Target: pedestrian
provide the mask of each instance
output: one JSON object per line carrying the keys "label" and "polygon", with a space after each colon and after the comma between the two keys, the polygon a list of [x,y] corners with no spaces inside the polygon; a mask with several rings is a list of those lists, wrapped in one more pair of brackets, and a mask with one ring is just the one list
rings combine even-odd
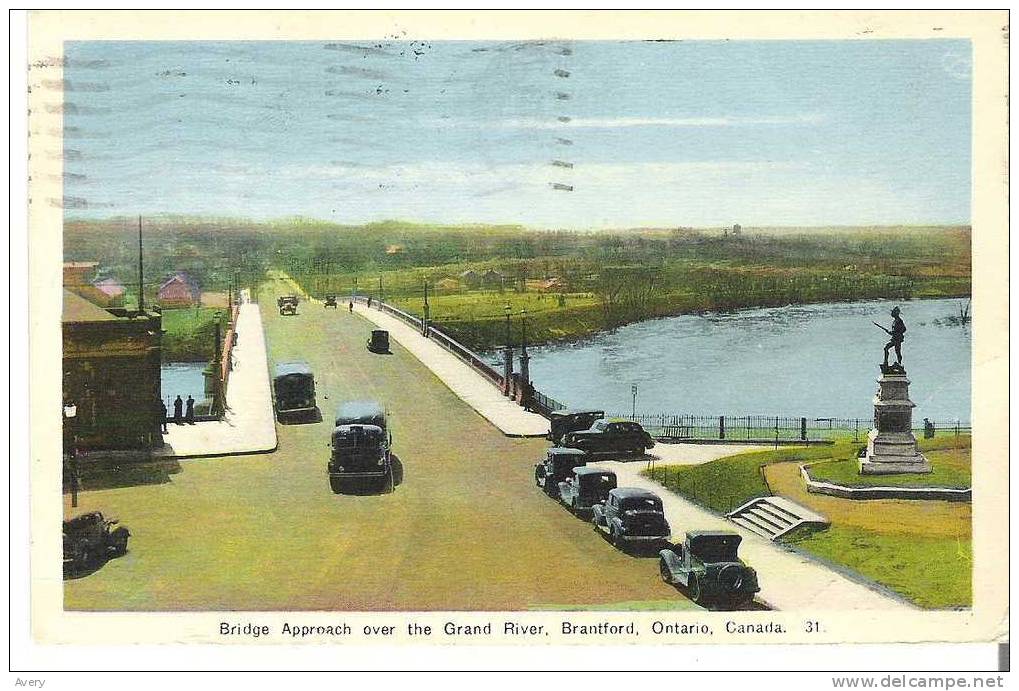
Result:
{"label": "pedestrian", "polygon": [[924,418],[924,439],[930,439],[934,438],[935,434],[935,426],[928,418]]}
{"label": "pedestrian", "polygon": [[195,402],[192,396],[189,394],[186,402],[185,417],[185,421],[189,424],[194,424],[194,404]]}
{"label": "pedestrian", "polygon": [[368,296],[367,301],[367,308],[369,308],[370,309],[372,305],[372,296]]}
{"label": "pedestrian", "polygon": [[174,423],[178,425],[182,424],[182,415],[184,403],[179,393],[173,403],[174,411]]}
{"label": "pedestrian", "polygon": [[352,299],[348,304],[348,308],[350,313],[352,314],[354,304]]}
{"label": "pedestrian", "polygon": [[160,398],[158,413],[159,416],[160,430],[162,434],[166,434],[168,432],[167,425],[167,415],[168,411],[165,402]]}

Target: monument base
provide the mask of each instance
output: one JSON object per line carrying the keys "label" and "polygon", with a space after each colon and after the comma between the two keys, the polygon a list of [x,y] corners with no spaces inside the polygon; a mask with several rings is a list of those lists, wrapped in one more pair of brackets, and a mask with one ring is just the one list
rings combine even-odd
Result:
{"label": "monument base", "polygon": [[928,474],[932,472],[932,467],[929,461],[921,453],[917,453],[913,456],[872,456],[868,455],[860,459],[859,470],[862,475],[884,475],[910,473],[917,474]]}

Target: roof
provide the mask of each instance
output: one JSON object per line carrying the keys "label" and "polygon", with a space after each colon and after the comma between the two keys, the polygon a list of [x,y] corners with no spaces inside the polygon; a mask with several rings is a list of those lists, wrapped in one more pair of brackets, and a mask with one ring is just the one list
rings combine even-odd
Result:
{"label": "roof", "polygon": [[125,292],[125,287],[120,282],[113,278],[108,278],[95,282],[93,284],[97,289],[110,296],[119,296]]}
{"label": "roof", "polygon": [[295,374],[308,375],[312,375],[312,371],[308,363],[301,361],[288,362],[277,363],[275,370],[275,377],[286,376]]}
{"label": "roof", "polygon": [[376,401],[372,400],[362,400],[358,401],[348,401],[338,405],[336,419],[349,418],[353,419],[368,418],[385,415],[384,409],[382,405]]}
{"label": "roof", "polygon": [[76,261],[72,262],[64,262],[63,265],[64,268],[93,268],[97,267],[100,263],[93,261]]}
{"label": "roof", "polygon": [[738,533],[732,531],[720,530],[691,530],[686,533],[688,538],[695,539],[705,537],[726,537],[742,539]]}
{"label": "roof", "polygon": [[574,472],[578,475],[593,475],[597,474],[602,475],[607,474],[615,476],[614,471],[599,467],[591,466],[582,466],[574,469]]}
{"label": "roof", "polygon": [[79,323],[98,322],[119,321],[118,317],[69,290],[63,289],[62,323]]}
{"label": "roof", "polygon": [[629,487],[624,487],[611,490],[615,495],[621,498],[631,498],[646,497],[660,499],[657,494],[649,490],[643,488]]}
{"label": "roof", "polygon": [[181,271],[178,271],[166,279],[160,286],[160,290],[162,290],[174,282],[183,282],[193,291],[198,291],[198,284],[186,273]]}
{"label": "roof", "polygon": [[580,449],[563,447],[553,447],[548,449],[548,453],[558,455],[568,455],[583,456],[587,455],[586,452]]}
{"label": "roof", "polygon": [[560,410],[552,411],[551,415],[558,416],[580,415],[587,414],[599,414],[604,415],[604,410],[584,409],[564,409]]}

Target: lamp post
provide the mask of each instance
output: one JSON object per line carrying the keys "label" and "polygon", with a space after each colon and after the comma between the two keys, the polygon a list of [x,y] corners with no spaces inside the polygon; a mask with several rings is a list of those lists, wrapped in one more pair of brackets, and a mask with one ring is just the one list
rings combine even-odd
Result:
{"label": "lamp post", "polygon": [[635,421],[636,417],[636,402],[638,387],[636,383],[631,384],[632,402],[632,412],[631,419]]}
{"label": "lamp post", "polygon": [[67,466],[63,469],[68,478],[71,492],[72,508],[76,508],[78,504],[79,479],[78,478],[74,428],[76,417],[76,405],[70,402],[63,405],[64,431],[64,444],[67,457]]}
{"label": "lamp post", "polygon": [[430,315],[430,307],[428,299],[428,284],[426,280],[424,283],[424,293],[423,314],[424,316],[422,324],[422,335],[427,337],[428,333],[428,326]]}
{"label": "lamp post", "polygon": [[383,301],[383,278],[381,274],[379,277],[379,284],[378,299],[380,306]]}
{"label": "lamp post", "polygon": [[521,341],[520,370],[521,390],[519,398],[519,402],[525,409],[529,409],[530,398],[529,355],[527,352],[527,335],[526,324],[527,314],[526,309],[522,309],[520,313],[521,315]]}
{"label": "lamp post", "polygon": [[510,322],[512,310],[510,304],[504,305],[504,311],[506,322],[506,329],[504,351],[503,393],[506,396],[512,397],[513,392],[512,386],[513,366],[513,350],[511,344],[511,326]]}

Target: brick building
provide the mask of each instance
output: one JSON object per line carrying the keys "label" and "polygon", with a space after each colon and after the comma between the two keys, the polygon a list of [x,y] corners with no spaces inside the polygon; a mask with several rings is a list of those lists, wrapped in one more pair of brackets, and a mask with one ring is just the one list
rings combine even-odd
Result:
{"label": "brick building", "polygon": [[63,344],[62,372],[64,407],[73,406],[74,418],[65,418],[65,439],[76,439],[76,446],[85,449],[126,449],[149,448],[163,443],[158,431],[159,418],[161,346],[161,317],[158,313],[130,311],[120,308],[104,309],[68,289],[63,292],[62,328]]}
{"label": "brick building", "polygon": [[158,294],[158,303],[164,308],[187,307],[200,305],[201,299],[201,291],[197,283],[187,274],[183,272],[176,272],[160,286]]}

